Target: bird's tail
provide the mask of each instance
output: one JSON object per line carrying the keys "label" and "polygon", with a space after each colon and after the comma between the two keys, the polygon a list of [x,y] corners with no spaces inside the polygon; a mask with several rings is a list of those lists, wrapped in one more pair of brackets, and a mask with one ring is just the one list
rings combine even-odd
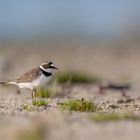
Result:
{"label": "bird's tail", "polygon": [[7,81],[2,81],[1,80],[0,85],[5,85],[10,83]]}

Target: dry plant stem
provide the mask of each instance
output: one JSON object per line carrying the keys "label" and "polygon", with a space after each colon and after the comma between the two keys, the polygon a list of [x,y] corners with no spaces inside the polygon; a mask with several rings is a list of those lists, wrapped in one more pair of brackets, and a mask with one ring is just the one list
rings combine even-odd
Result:
{"label": "dry plant stem", "polygon": [[32,100],[35,100],[36,96],[36,89],[34,89],[32,90],[32,94],[31,97],[32,95]]}

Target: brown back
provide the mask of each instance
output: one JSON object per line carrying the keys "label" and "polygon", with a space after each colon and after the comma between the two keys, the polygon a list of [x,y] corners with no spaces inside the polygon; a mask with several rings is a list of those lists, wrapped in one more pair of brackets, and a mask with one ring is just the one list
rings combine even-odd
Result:
{"label": "brown back", "polygon": [[40,75],[41,75],[41,71],[39,67],[32,69],[29,71],[25,73],[19,77],[14,80],[15,82],[19,83],[30,82],[34,80]]}

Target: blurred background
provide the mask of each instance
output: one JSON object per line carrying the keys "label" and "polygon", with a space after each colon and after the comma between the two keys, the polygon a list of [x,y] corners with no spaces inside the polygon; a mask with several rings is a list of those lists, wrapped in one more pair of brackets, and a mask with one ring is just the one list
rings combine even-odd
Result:
{"label": "blurred background", "polygon": [[21,73],[34,66],[38,66],[41,62],[50,60],[57,64],[60,68],[60,70],[73,70],[82,71],[89,74],[95,74],[108,80],[132,80],[137,83],[140,79],[140,72],[139,74],[140,66],[140,58],[139,54],[140,44],[140,2],[136,0],[119,1],[111,0],[104,1],[90,0],[85,1],[83,0],[79,1],[49,0],[47,1],[43,0],[39,1],[35,0],[28,0],[20,1],[16,0],[10,1],[0,1],[0,69],[1,75],[0,79],[11,78],[16,75]]}
{"label": "blurred background", "polygon": [[[7,0],[5,1],[0,1],[0,80],[8,80],[18,76],[25,72],[27,70],[39,66],[42,62],[51,61],[58,67],[60,72],[72,71],[98,77],[104,81],[110,81],[124,83],[130,83],[138,87],[137,93],[139,93],[140,81],[140,1],[136,0],[79,0],[30,0],[21,1],[17,0]],[[1,96],[6,94],[1,94],[0,97],[0,116],[5,115],[0,121],[3,136],[8,136],[6,132],[10,132],[9,138],[15,134],[13,127],[16,127],[17,132],[22,126],[31,130],[29,126],[33,127],[37,125],[42,126],[46,125],[48,133],[50,133],[52,139],[58,138],[59,139],[80,139],[93,138],[93,135],[102,140],[106,134],[106,139],[118,139],[117,135],[119,134],[120,138],[128,140],[138,136],[139,124],[136,125],[132,123],[118,123],[117,127],[113,123],[100,125],[100,124],[95,123],[94,128],[90,121],[84,120],[78,113],[76,117],[72,114],[71,118],[66,118],[70,115],[65,115],[57,110],[45,112],[42,116],[35,117],[37,113],[36,112],[29,114],[22,108],[25,101],[30,105],[31,101],[28,94],[28,99],[22,100],[23,94],[20,97],[15,95],[10,98],[3,98],[1,101]],[[87,93],[87,86],[74,89],[72,97],[87,97],[91,99],[94,99],[92,95]],[[1,92],[4,93],[5,89],[1,88]],[[11,94],[10,89],[5,91]],[[43,111],[39,108],[40,115]],[[2,127],[7,126],[4,130]],[[104,103],[104,98],[101,99]],[[57,115],[59,118],[55,119]],[[10,124],[6,125],[8,121]],[[10,111],[10,117],[8,116]],[[92,89],[90,92],[93,93]],[[135,106],[140,108],[138,105]]]}

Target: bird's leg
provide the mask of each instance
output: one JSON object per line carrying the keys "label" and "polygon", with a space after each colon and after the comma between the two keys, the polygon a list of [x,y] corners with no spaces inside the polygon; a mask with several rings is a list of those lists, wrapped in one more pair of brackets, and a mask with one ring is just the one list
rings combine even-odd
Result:
{"label": "bird's leg", "polygon": [[33,89],[32,92],[32,99],[34,100],[36,96],[36,89]]}
{"label": "bird's leg", "polygon": [[17,94],[21,94],[21,92],[19,88],[18,88],[16,92]]}

